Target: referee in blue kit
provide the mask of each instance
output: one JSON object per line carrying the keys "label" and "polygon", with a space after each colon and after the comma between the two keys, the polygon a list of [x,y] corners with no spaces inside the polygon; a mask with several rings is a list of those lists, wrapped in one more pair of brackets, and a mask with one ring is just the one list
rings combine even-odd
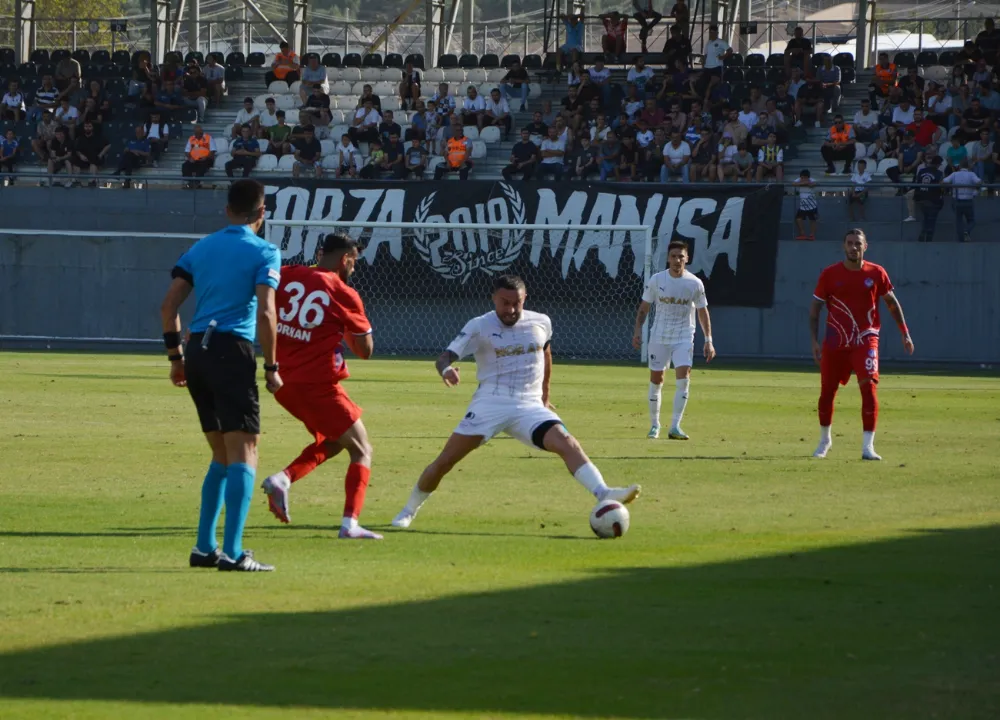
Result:
{"label": "referee in blue kit", "polygon": [[[276,321],[275,292],[280,280],[280,249],[256,235],[264,220],[264,187],[254,180],[236,181],[229,190],[226,211],[230,226],[198,241],[180,258],[172,272],[172,282],[161,307],[165,344],[171,365],[170,378],[176,387],[187,387],[197,409],[201,427],[212,450],[212,460],[203,484],[197,543],[190,555],[190,566],[249,572],[273,571],[275,567],[258,562],[251,551],[242,548],[242,537],[255,480],[260,421],[254,342],[257,335],[263,352],[266,387],[272,394],[282,386],[276,355]],[[181,326],[178,310],[194,289],[196,306],[185,354],[181,346]],[[226,516],[221,553],[216,540],[216,527],[224,499]]]}

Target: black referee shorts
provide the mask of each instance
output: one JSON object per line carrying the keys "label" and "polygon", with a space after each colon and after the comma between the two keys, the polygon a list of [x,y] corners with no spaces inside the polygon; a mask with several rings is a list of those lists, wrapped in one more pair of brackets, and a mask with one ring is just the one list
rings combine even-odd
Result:
{"label": "black referee shorts", "polygon": [[203,333],[193,333],[186,349],[185,364],[187,387],[196,407],[203,432],[219,431],[224,433],[240,431],[255,434],[260,433],[260,409],[256,375],[257,364],[253,344],[245,339],[230,333],[216,332],[211,333],[208,349],[202,349]]}

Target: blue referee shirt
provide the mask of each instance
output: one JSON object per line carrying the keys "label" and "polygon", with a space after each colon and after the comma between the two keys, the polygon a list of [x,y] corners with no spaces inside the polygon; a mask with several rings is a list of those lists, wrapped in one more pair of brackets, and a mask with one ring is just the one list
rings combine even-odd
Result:
{"label": "blue referee shirt", "polygon": [[256,314],[257,310],[256,285],[266,285],[276,290],[279,284],[281,259],[279,247],[259,237],[246,225],[234,225],[205,237],[193,245],[178,261],[171,276],[185,279],[193,286],[196,294],[196,311],[190,326],[191,332],[205,332],[211,321],[216,320],[216,331],[232,333],[253,342],[256,338]]}

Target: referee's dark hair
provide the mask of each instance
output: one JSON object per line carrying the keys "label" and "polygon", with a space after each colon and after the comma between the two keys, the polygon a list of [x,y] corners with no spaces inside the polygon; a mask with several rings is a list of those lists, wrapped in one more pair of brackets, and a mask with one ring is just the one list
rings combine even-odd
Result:
{"label": "referee's dark hair", "polygon": [[496,277],[493,284],[493,291],[506,290],[512,290],[520,292],[526,292],[526,285],[522,278],[516,275],[508,274]]}
{"label": "referee's dark hair", "polygon": [[264,185],[254,180],[248,179],[241,179],[233,183],[228,191],[227,204],[231,213],[237,217],[254,215],[263,202],[265,193]]}

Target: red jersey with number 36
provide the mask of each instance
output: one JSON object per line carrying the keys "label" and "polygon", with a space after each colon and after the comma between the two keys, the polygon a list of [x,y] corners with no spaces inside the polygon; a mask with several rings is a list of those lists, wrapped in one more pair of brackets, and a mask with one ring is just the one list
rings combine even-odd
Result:
{"label": "red jersey with number 36", "polygon": [[877,337],[880,331],[879,300],[894,289],[885,269],[875,263],[863,262],[860,270],[850,270],[841,262],[824,269],[821,273],[813,296],[826,304],[827,312],[825,346],[829,348],[850,348],[860,346],[866,337],[873,335]]}
{"label": "red jersey with number 36", "polygon": [[372,331],[359,294],[344,282],[336,272],[320,268],[301,266],[282,267],[280,284],[276,296],[278,319],[277,357],[283,381],[287,383],[306,383],[335,384],[349,376],[341,344],[345,334],[366,335]]}

